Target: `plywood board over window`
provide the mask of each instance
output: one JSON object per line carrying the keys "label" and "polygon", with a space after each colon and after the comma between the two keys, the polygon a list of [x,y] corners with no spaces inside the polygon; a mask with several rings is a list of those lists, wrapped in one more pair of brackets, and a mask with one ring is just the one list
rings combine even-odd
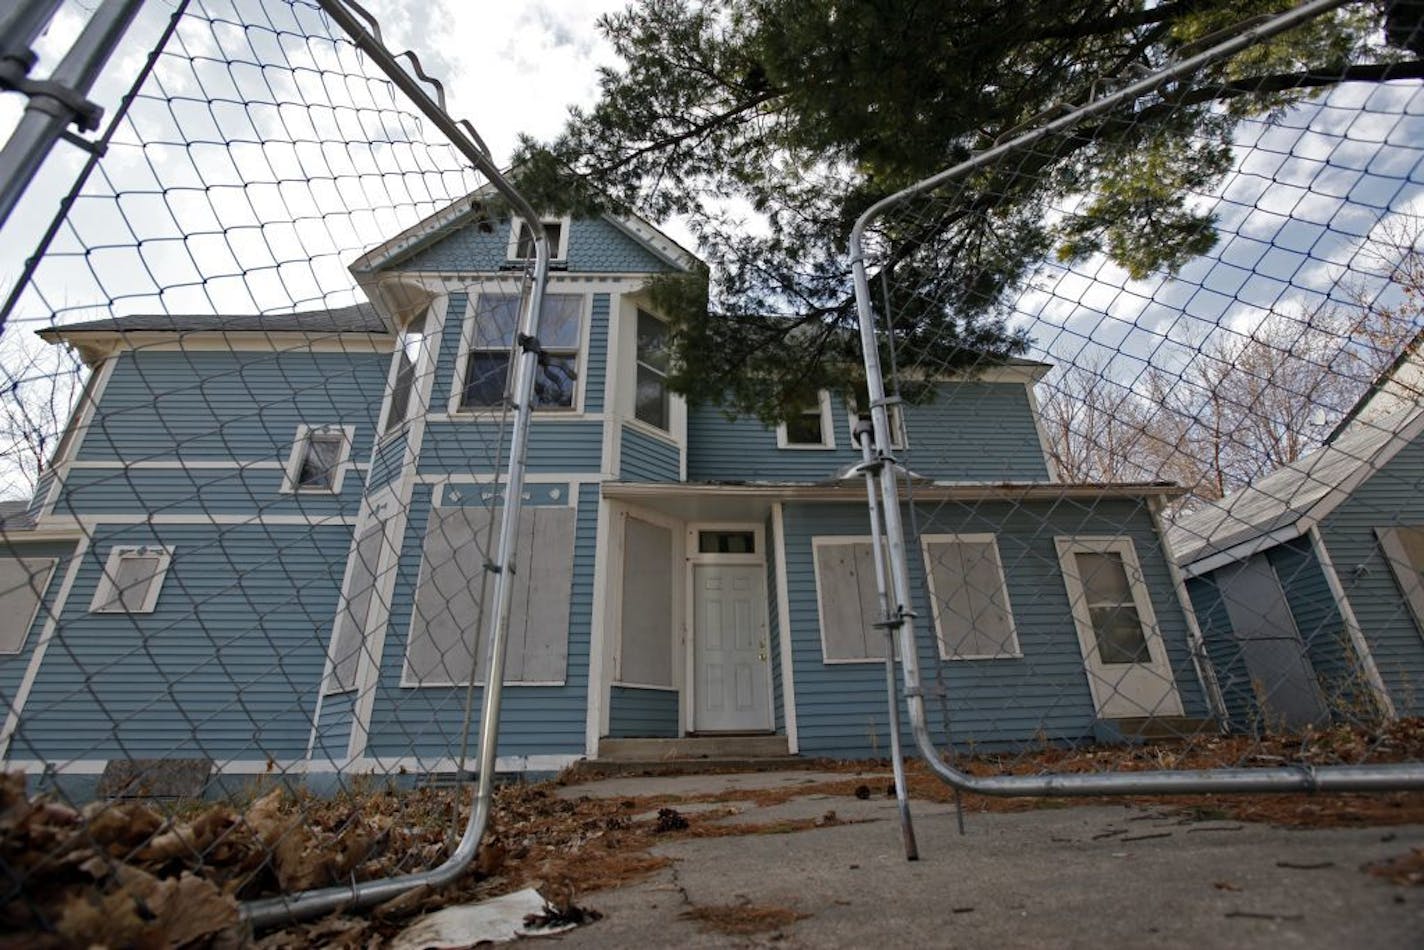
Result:
{"label": "plywood board over window", "polygon": [[328,676],[325,689],[328,694],[354,689],[361,655],[366,639],[368,620],[380,577],[385,571],[382,564],[389,548],[386,536],[387,520],[377,519],[370,521],[356,541],[353,557],[348,567],[342,602],[337,615]]}
{"label": "plywood board over window", "polygon": [[922,536],[922,549],[931,595],[933,617],[942,656],[953,661],[1017,657],[1021,655],[996,538],[991,534],[943,534]]}
{"label": "plywood board over window", "polygon": [[[492,625],[494,578],[484,565],[492,559],[489,547],[495,541],[500,509],[450,506],[433,508],[427,528],[402,681],[405,686],[449,686],[483,682],[489,634]],[[568,507],[538,506],[522,508],[518,524],[504,682],[511,684],[563,684],[566,673],[576,510]]]}
{"label": "plywood board over window", "polygon": [[672,553],[673,534],[671,530],[634,517],[628,517],[625,522],[621,636],[617,679],[620,684],[662,687],[673,687],[673,586]]}
{"label": "plywood board over window", "polygon": [[843,537],[818,537],[813,539],[813,552],[823,653],[825,663],[844,663],[883,660],[885,653],[884,629],[874,626],[882,617],[875,572],[873,547],[869,538]]}
{"label": "plywood board over window", "polygon": [[0,654],[12,654],[20,652],[37,615],[57,564],[57,557],[0,557]]}
{"label": "plywood board over window", "polygon": [[1424,636],[1424,526],[1399,526],[1376,529],[1376,534],[1402,595],[1409,608],[1419,632]]}

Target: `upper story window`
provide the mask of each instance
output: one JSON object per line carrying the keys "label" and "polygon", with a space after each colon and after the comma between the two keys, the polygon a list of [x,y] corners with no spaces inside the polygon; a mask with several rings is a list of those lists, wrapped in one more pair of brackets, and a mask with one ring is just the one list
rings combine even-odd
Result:
{"label": "upper story window", "polygon": [[[458,410],[475,410],[497,408],[504,405],[509,385],[512,352],[522,301],[519,295],[482,294],[475,303],[472,317],[467,323],[464,358],[458,390]],[[535,410],[573,409],[575,404],[583,320],[584,297],[576,295],[545,294],[538,335],[544,353],[540,358],[534,382],[533,401]]]}
{"label": "upper story window", "polygon": [[665,431],[669,429],[669,393],[667,378],[670,363],[667,326],[664,322],[641,310],[637,310],[635,418]]}
{"label": "upper story window", "polygon": [[[525,221],[515,218],[511,225],[508,252],[507,256],[510,261],[526,262],[535,260],[536,245],[532,231]],[[567,259],[569,219],[541,219],[551,250],[551,260],[560,261]]]}
{"label": "upper story window", "polygon": [[286,468],[283,491],[336,493],[340,491],[350,451],[353,431],[351,427],[335,426],[312,427],[301,424],[297,431]]}
{"label": "upper story window", "polygon": [[90,612],[119,613],[153,613],[171,559],[173,549],[161,547],[113,547],[110,551],[90,606]]}
{"label": "upper story window", "polygon": [[832,419],[830,393],[825,390],[819,390],[815,401],[788,415],[788,419],[777,427],[778,448],[816,449],[835,448],[835,440]]}
{"label": "upper story window", "polygon": [[391,382],[391,399],[388,407],[382,434],[388,433],[403,424],[409,415],[421,356],[425,343],[425,314],[423,313],[405,326],[399,338],[396,358],[397,364]]}
{"label": "upper story window", "polygon": [[[858,423],[871,421],[870,400],[866,383],[862,380],[855,384],[849,407],[849,419],[852,441]],[[901,404],[887,405],[888,421],[891,437],[891,450],[904,450],[907,441]]]}

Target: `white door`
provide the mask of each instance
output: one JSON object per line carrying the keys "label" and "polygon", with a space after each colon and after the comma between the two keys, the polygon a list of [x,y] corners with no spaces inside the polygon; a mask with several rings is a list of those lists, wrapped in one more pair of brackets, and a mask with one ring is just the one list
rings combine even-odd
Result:
{"label": "white door", "polygon": [[1058,539],[1059,553],[1091,692],[1099,716],[1103,718],[1140,718],[1182,715],[1183,710],[1167,653],[1131,540],[1119,538]]}
{"label": "white door", "polygon": [[761,731],[773,729],[769,691],[769,654],[763,566],[699,564],[693,566],[695,704],[694,727],[696,731]]}

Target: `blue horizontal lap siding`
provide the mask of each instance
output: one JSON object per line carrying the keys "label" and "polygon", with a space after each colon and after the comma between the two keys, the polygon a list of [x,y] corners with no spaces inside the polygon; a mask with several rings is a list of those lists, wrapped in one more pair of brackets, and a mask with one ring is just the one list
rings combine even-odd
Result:
{"label": "blue horizontal lap siding", "polygon": [[1186,586],[1201,630],[1208,659],[1212,666],[1226,711],[1227,723],[1234,731],[1251,731],[1257,728],[1262,716],[1248,669],[1217,582],[1217,571],[1187,581]]}
{"label": "blue horizontal lap siding", "polygon": [[369,456],[390,362],[389,353],[282,351],[171,351],[143,350],[122,353],[102,394],[98,409],[78,452],[79,460],[287,460],[298,425],[350,424],[356,429],[350,458],[363,461]]}
{"label": "blue horizontal lap siding", "polygon": [[[19,653],[0,655],[0,722],[12,712],[19,689],[46,624],[53,615],[65,575],[71,566],[75,543],[0,543],[0,558],[18,557],[57,558],[57,563],[44,592],[40,607],[30,626]],[[34,753],[18,737],[8,754],[12,758],[32,758]]]}
{"label": "blue horizontal lap siding", "polygon": [[623,425],[620,457],[620,480],[631,482],[677,482],[680,478],[680,452],[676,444],[644,432],[630,425]]}
{"label": "blue horizontal lap siding", "polygon": [[370,470],[366,480],[366,490],[371,493],[394,481],[400,474],[406,449],[407,432],[402,429],[391,433],[389,437],[379,440],[373,453]]}
{"label": "blue horizontal lap siding", "polygon": [[332,516],[354,517],[361,501],[363,472],[348,469],[339,494],[315,491],[283,492],[284,471],[275,467],[189,468],[106,468],[71,468],[66,475],[55,505],[55,514],[184,514],[207,515],[225,514]]}
{"label": "blue horizontal lap siding", "polygon": [[[430,488],[418,485],[413,492],[398,570],[367,749],[368,755],[440,757],[458,755],[466,691],[464,687],[400,687],[400,683],[430,503]],[[580,754],[584,751],[589,650],[598,504],[598,485],[584,485],[579,489],[569,626],[568,665],[564,686],[507,686],[503,692],[498,751],[500,756],[563,754]],[[473,734],[477,734],[483,687],[475,688]]]}
{"label": "blue horizontal lap siding", "polygon": [[[1071,535],[1127,536],[1134,542],[1187,715],[1205,715],[1206,707],[1190,656],[1185,620],[1146,503],[1113,500],[1098,503],[948,504],[918,510],[922,533],[996,533],[1023,658],[943,663],[955,745],[1012,746],[1047,738],[1072,741],[1091,737],[1096,717],[1054,541],[1055,537]],[[787,573],[799,743],[802,754],[861,757],[884,755],[889,746],[883,663],[825,664],[822,658],[811,539],[818,535],[866,535],[865,509],[859,505],[788,504],[785,509]],[[924,562],[916,541],[909,560],[919,656],[926,687],[934,685],[936,657],[932,615],[924,594]],[[931,697],[927,704],[932,734],[941,735],[939,702]]]}
{"label": "blue horizontal lap siding", "polygon": [[604,394],[608,364],[609,318],[611,299],[608,293],[593,294],[591,305],[591,323],[587,337],[588,352],[585,371],[586,375],[584,410],[591,413],[600,412],[604,409]]}
{"label": "blue horizontal lap siding", "polygon": [[[571,272],[608,273],[653,273],[671,270],[670,266],[612,223],[600,218],[572,220],[568,238],[567,270]],[[507,218],[485,231],[474,225],[461,227],[418,251],[410,257],[393,265],[397,271],[484,272],[497,271],[509,264],[508,253],[511,224]]]}
{"label": "blue horizontal lap siding", "polygon": [[1368,690],[1363,681],[1358,660],[1325,575],[1307,539],[1296,539],[1270,550],[1267,554],[1281,584],[1294,621],[1304,643],[1307,656],[1321,685],[1331,714],[1338,717],[1343,711],[1358,709],[1360,703],[1367,701]]}
{"label": "blue horizontal lap siding", "polygon": [[[1045,481],[1049,476],[1026,387],[1020,383],[945,383],[934,401],[921,405],[907,405],[904,409],[909,449],[901,456],[914,471],[934,479],[994,482]],[[688,480],[693,481],[820,481],[832,478],[837,469],[860,460],[862,454],[850,444],[849,409],[833,395],[832,414],[836,445],[834,449],[777,449],[776,430],[753,418],[728,419],[719,407],[699,406],[689,413]]]}
{"label": "blue horizontal lap siding", "polygon": [[[351,535],[349,527],[272,526],[98,526],[26,705],[15,747],[46,759],[210,756],[221,762],[301,758],[307,749],[313,710]],[[171,545],[175,553],[153,614],[90,614],[88,610],[110,547],[129,544]]]}
{"label": "blue horizontal lap siding", "polygon": [[613,738],[676,738],[680,733],[678,720],[679,694],[676,690],[637,689],[613,685],[610,692],[609,730],[608,735]]}
{"label": "blue horizontal lap siding", "polygon": [[1320,524],[1320,533],[1398,715],[1424,715],[1424,638],[1400,592],[1391,569],[1378,544],[1375,529],[1399,525],[1424,526],[1424,438],[1405,447],[1379,471],[1372,475]]}

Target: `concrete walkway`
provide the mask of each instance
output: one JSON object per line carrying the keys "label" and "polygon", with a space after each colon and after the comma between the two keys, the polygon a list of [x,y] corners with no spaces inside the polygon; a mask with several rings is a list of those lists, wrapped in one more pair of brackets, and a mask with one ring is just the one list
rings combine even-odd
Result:
{"label": "concrete walkway", "polygon": [[[622,889],[589,894],[580,903],[605,913],[604,919],[558,939],[571,947],[679,946],[1092,947],[1374,947],[1424,947],[1424,888],[1399,886],[1361,872],[1361,865],[1424,847],[1424,826],[1292,831],[1232,821],[1203,821],[1136,808],[1047,804],[1043,808],[1012,814],[966,814],[966,835],[958,835],[952,807],[921,802],[913,804],[922,860],[909,864],[902,856],[893,799],[883,797],[886,779],[867,776],[871,799],[811,794],[769,807],[737,802],[740,813],[723,821],[745,823],[816,817],[830,810],[848,823],[793,833],[676,840],[657,849],[675,863],[651,879]],[[850,777],[844,774],[780,772],[765,774],[618,778],[565,788],[560,795],[705,795],[761,788],[785,788]],[[782,910],[805,916],[749,934],[735,934],[686,915],[699,912],[735,921],[740,908]]]}

